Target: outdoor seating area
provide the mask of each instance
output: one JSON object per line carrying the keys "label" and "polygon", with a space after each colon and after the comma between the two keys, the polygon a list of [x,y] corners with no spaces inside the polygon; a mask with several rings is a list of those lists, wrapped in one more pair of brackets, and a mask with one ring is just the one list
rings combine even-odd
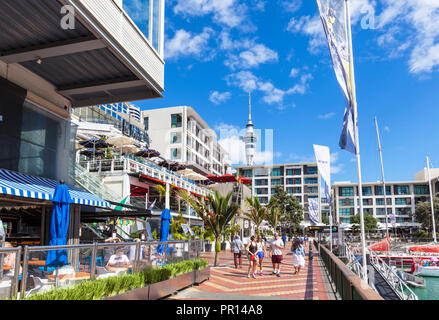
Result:
{"label": "outdoor seating area", "polygon": [[[201,241],[171,241],[163,242],[153,241],[145,242],[139,241],[127,243],[98,243],[83,245],[46,246],[30,247],[0,248],[0,260],[2,268],[0,266],[0,300],[15,298],[24,299],[35,293],[42,292],[56,288],[62,288],[73,285],[79,282],[96,279],[102,279],[110,277],[139,272],[149,267],[155,268],[164,266],[170,263],[198,258],[201,250]],[[55,260],[50,259],[55,256]]]}

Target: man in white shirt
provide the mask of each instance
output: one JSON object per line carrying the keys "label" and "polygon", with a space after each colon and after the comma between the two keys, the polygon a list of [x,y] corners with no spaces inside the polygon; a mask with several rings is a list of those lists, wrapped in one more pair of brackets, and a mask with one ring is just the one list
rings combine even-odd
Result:
{"label": "man in white shirt", "polygon": [[119,250],[117,253],[111,256],[107,264],[107,267],[128,267],[130,266],[130,262],[128,258],[124,253],[123,250]]}
{"label": "man in white shirt", "polygon": [[280,277],[280,265],[283,259],[282,252],[282,248],[284,247],[284,243],[282,239],[280,238],[278,233],[275,233],[274,237],[274,241],[271,244],[272,258],[273,270],[273,274],[274,274],[278,277]]}

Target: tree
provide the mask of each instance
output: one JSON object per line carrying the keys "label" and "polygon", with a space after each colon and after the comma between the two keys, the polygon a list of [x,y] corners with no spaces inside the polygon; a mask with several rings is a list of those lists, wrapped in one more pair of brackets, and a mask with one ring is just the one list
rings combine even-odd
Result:
{"label": "tree", "polygon": [[279,223],[280,213],[280,209],[274,205],[275,204],[271,201],[269,202],[273,205],[269,206],[268,213],[266,219],[270,226],[276,231],[277,227]]}
{"label": "tree", "polygon": [[261,206],[259,199],[256,197],[252,197],[254,198],[246,198],[245,201],[246,204],[249,208],[249,212],[241,210],[241,213],[250,219],[256,226],[256,232],[259,237],[260,233],[260,226],[262,223],[267,217],[268,212],[268,208],[266,207]]}
{"label": "tree", "polygon": [[[416,205],[415,211],[414,215],[417,222],[422,223],[422,227],[432,231],[432,220],[431,207],[431,203],[432,202],[429,201],[425,202],[418,202]],[[438,222],[439,218],[439,198],[435,196],[433,201],[434,205],[435,217],[436,228],[439,232],[438,226],[439,226]]]}
{"label": "tree", "polygon": [[[364,214],[364,222],[365,232],[374,232],[377,230],[378,226],[378,222],[376,218],[369,214]],[[360,229],[360,214],[358,214],[351,218],[351,222],[352,224],[356,224],[359,226],[354,226],[353,229]]]}
{"label": "tree", "polygon": [[170,227],[170,232],[172,235],[174,240],[186,240],[186,237],[184,233],[183,229],[181,225],[187,223],[187,222],[180,211],[178,219],[173,218],[171,223],[170,224],[169,229]]}
{"label": "tree", "polygon": [[184,190],[178,190],[177,193],[184,201],[190,205],[199,217],[203,220],[205,229],[212,232],[215,237],[215,259],[214,266],[217,266],[218,262],[219,254],[221,250],[221,239],[229,222],[238,212],[239,206],[231,201],[232,193],[231,191],[224,197],[216,190],[214,190],[214,197],[211,194],[207,195],[208,203],[202,198],[198,198],[190,194]]}
{"label": "tree", "polygon": [[273,207],[277,207],[279,210],[279,224],[283,232],[288,231],[297,232],[301,230],[300,224],[303,220],[303,208],[299,201],[293,195],[289,194],[281,187],[277,186],[275,190],[275,194],[271,198],[271,202]]}

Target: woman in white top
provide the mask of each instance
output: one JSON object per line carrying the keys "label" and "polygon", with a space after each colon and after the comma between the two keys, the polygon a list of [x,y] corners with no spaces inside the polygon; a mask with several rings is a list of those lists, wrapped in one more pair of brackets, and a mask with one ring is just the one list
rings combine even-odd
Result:
{"label": "woman in white top", "polygon": [[259,260],[259,275],[262,276],[263,276],[263,261],[265,254],[266,250],[266,246],[262,236],[258,236],[257,241],[257,256]]}

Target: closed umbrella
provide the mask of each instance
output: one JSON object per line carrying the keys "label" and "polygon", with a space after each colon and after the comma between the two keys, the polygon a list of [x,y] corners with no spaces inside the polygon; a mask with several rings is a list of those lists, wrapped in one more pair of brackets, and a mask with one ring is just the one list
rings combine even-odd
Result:
{"label": "closed umbrella", "polygon": [[[163,242],[168,241],[169,229],[170,220],[172,220],[172,217],[169,209],[164,209],[160,217],[161,218],[160,237],[160,241]],[[162,253],[164,252],[164,245],[160,244],[157,249],[157,252]]]}
{"label": "closed umbrella", "polygon": [[[61,184],[56,186],[54,195],[52,200],[53,204],[50,232],[50,237],[49,246],[66,245],[67,241],[67,234],[69,222],[69,214],[70,204],[72,201],[67,185]],[[67,249],[63,250],[49,250],[47,254],[46,265],[55,267],[64,265],[68,263],[67,256]]]}

